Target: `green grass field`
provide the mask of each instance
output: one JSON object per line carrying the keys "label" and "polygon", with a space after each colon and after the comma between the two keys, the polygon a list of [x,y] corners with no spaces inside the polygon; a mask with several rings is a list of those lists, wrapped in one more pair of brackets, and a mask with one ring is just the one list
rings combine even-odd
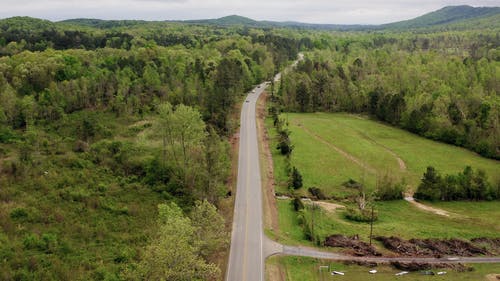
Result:
{"label": "green grass field", "polygon": [[[475,169],[481,169],[485,170],[491,182],[496,183],[500,176],[500,162],[480,157],[476,154],[462,148],[429,140],[396,128],[358,116],[347,114],[333,114],[321,113],[299,114],[290,113],[282,115],[289,123],[294,150],[292,154],[292,164],[300,170],[304,178],[304,187],[317,186],[330,195],[342,196],[350,191],[341,184],[351,178],[359,182],[364,182],[367,188],[373,188],[378,178],[387,174],[396,179],[403,179],[410,189],[415,189],[427,166],[432,165],[443,174],[449,173],[454,174],[461,172],[468,164]],[[275,175],[278,183],[286,181],[286,175],[284,171],[284,159],[280,156],[278,151],[273,149],[273,158],[275,162]],[[286,186],[281,186],[276,189],[281,192],[287,192]],[[400,167],[397,157],[401,159],[406,167]],[[267,123],[268,128],[272,128],[272,121],[268,118]],[[275,140],[271,147],[277,146]],[[338,150],[344,151],[343,155]]]}
{"label": "green grass field", "polygon": [[[457,238],[470,239],[478,237],[497,237],[500,232],[500,214],[497,202],[482,202],[478,203],[468,202],[457,202],[438,205],[447,210],[453,211],[456,215],[450,217],[438,216],[432,213],[422,211],[405,201],[394,201],[377,203],[379,218],[373,225],[373,236],[398,236],[406,239],[417,238]],[[337,210],[333,212],[328,212],[321,209],[315,211],[315,230],[322,240],[330,234],[357,235],[366,242],[369,238],[369,224],[350,221],[344,218],[343,210]],[[298,224],[297,214],[288,200],[277,200],[279,214],[280,234],[278,237],[279,241],[286,244],[301,244],[312,245],[305,238],[301,228]]]}
{"label": "green grass field", "polygon": [[[448,273],[444,275],[426,276],[419,273],[421,272],[413,272],[403,276],[394,276],[401,271],[388,266],[378,266],[375,268],[378,272],[374,275],[367,272],[373,268],[354,265],[347,265],[340,263],[309,258],[299,257],[281,257],[279,256],[268,259],[267,266],[278,266],[285,272],[286,280],[291,281],[328,280],[336,280],[363,281],[368,280],[379,281],[394,280],[417,281],[436,280],[443,281],[448,280],[453,281],[480,280],[488,280],[486,276],[489,274],[500,274],[500,264],[472,264],[473,270],[468,272],[459,272],[448,269],[433,270],[434,272],[445,271]],[[332,276],[324,270],[320,274],[318,266],[329,266],[330,270],[345,272],[344,276],[336,275]]]}
{"label": "green grass field", "polygon": [[[389,173],[394,177],[404,180],[411,187],[417,186],[420,178],[428,165],[432,165],[443,173],[459,173],[467,165],[485,170],[493,184],[497,180],[500,162],[480,157],[469,151],[457,147],[428,140],[398,129],[354,115],[314,113],[314,114],[284,114],[290,125],[292,143],[294,147],[291,163],[299,169],[303,175],[304,187],[299,190],[299,194],[307,194],[307,187],[313,186],[320,187],[329,195],[340,197],[356,191],[342,186],[342,183],[351,178],[361,182],[363,179],[368,188],[374,188],[377,180],[377,174],[382,175]],[[498,201],[490,202],[445,202],[425,203],[452,213],[450,217],[441,216],[422,210],[405,201],[376,202],[379,219],[374,224],[374,235],[389,236],[393,235],[408,239],[413,238],[455,238],[470,239],[476,237],[497,237],[500,232],[500,205]],[[330,213],[323,211],[315,215],[315,228],[321,239],[331,234],[358,235],[364,240],[369,240],[369,227],[367,223],[352,222],[344,218],[343,209]],[[306,240],[298,223],[297,214],[293,210],[288,200],[278,200],[279,221],[280,231],[273,233],[275,238],[286,244],[312,244]],[[277,192],[289,193],[286,183],[285,160],[276,149],[272,149],[277,187]],[[400,166],[395,155],[404,161],[406,168]],[[272,121],[268,119],[266,124],[272,133]],[[346,205],[353,205],[345,200],[339,203]],[[277,146],[274,139],[271,148]]]}

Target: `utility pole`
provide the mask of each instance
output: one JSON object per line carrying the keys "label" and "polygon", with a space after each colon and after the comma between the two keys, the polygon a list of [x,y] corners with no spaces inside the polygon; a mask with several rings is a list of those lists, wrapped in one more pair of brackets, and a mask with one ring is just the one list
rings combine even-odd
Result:
{"label": "utility pole", "polygon": [[314,226],[314,218],[315,208],[315,204],[313,200],[312,205],[312,215],[311,224],[312,222],[311,229],[311,236],[313,244],[315,243]]}
{"label": "utility pole", "polygon": [[369,244],[371,247],[372,243],[372,238],[373,228],[374,212],[374,207],[373,202],[371,208],[371,212],[370,229],[370,237]]}

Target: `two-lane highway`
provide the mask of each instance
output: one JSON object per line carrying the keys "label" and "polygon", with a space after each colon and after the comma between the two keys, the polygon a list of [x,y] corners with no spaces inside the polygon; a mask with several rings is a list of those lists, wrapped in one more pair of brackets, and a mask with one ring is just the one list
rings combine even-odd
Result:
{"label": "two-lane highway", "polygon": [[226,280],[231,281],[259,281],[264,280],[263,232],[262,227],[262,202],[261,181],[257,138],[256,115],[256,103],[260,95],[264,90],[266,84],[261,84],[255,88],[253,92],[249,93],[242,107],[240,123],[239,158],[239,162],[237,183],[230,254],[229,259]]}

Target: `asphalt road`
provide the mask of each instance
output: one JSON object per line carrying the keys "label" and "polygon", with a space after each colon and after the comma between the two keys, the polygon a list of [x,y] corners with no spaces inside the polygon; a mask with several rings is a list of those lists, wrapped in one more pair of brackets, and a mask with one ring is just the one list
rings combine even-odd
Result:
{"label": "asphalt road", "polygon": [[266,85],[262,84],[253,89],[254,93],[249,93],[242,106],[240,123],[239,160],[237,183],[232,232],[230,253],[226,278],[229,281],[257,281],[264,280],[264,262],[265,256],[263,252],[262,202],[261,181],[257,138],[256,117],[256,103],[258,98],[263,91]]}

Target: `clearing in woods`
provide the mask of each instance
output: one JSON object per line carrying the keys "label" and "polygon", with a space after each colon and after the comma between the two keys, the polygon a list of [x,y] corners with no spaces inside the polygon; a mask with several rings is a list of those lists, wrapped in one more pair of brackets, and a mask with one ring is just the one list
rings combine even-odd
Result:
{"label": "clearing in woods", "polygon": [[[355,115],[346,114],[309,113],[305,114],[286,113],[280,116],[288,122],[291,133],[290,138],[294,148],[291,158],[291,165],[297,167],[302,174],[304,186],[298,190],[299,195],[311,196],[306,189],[310,187],[318,187],[329,197],[338,198],[331,203],[339,203],[348,207],[354,204],[341,199],[358,192],[352,188],[345,187],[341,184],[351,179],[364,183],[369,191],[375,188],[378,176],[388,175],[396,181],[404,180],[410,194],[418,185],[427,166],[432,165],[442,174],[456,174],[469,165],[476,169],[485,170],[492,184],[496,184],[499,175],[500,161],[483,158],[472,152],[461,148],[429,140],[396,128]],[[379,219],[374,225],[374,235],[397,236],[408,239],[415,238],[447,238],[451,237],[469,239],[476,237],[495,237],[500,231],[499,221],[500,205],[496,202],[420,202],[421,206],[412,202],[400,200],[388,202],[376,202]],[[336,233],[347,235],[359,234],[361,239],[368,240],[369,229],[366,224],[352,222],[344,218],[344,209],[338,209],[333,212],[317,212],[315,229],[321,238]],[[311,245],[304,235],[289,200],[278,200],[279,231],[275,231],[275,238],[282,243]],[[273,128],[271,118],[266,118],[266,124],[270,138],[277,193],[289,194],[284,158],[276,148],[276,132]]]}
{"label": "clearing in woods", "polygon": [[[365,183],[368,188],[374,188],[378,177],[389,175],[397,180],[404,179],[410,191],[416,189],[427,166],[434,166],[441,174],[455,174],[462,171],[468,165],[476,169],[484,169],[492,183],[496,183],[499,177],[500,165],[499,161],[483,158],[468,150],[454,146],[426,139],[399,129],[355,115],[347,114],[312,113],[286,113],[281,116],[288,121],[294,150],[291,157],[291,163],[299,169],[303,176],[305,187],[315,186],[320,188],[328,195],[334,195],[338,197],[350,191],[341,185],[350,179]],[[277,187],[277,192],[287,192],[287,187],[283,184],[287,179],[284,170],[284,162],[278,150],[272,149]],[[272,121],[269,117],[266,122],[268,128],[272,133]],[[272,140],[271,148],[276,147],[276,140]],[[276,134],[270,133],[271,137]]]}

